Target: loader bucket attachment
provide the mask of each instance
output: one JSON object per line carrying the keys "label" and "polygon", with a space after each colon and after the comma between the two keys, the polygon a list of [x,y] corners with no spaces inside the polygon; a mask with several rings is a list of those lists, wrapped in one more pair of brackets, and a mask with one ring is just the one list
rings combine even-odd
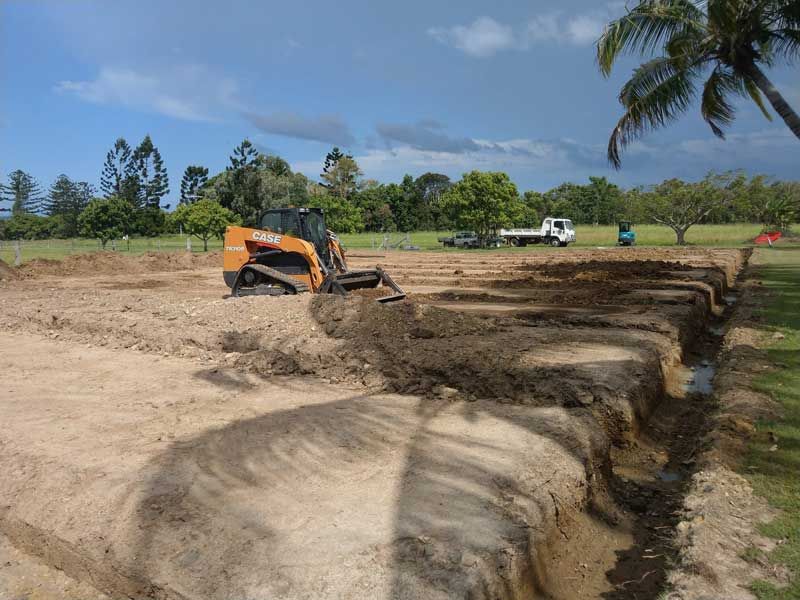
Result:
{"label": "loader bucket attachment", "polygon": [[391,289],[396,293],[376,299],[381,303],[386,303],[404,299],[406,294],[381,268],[367,270],[351,271],[343,273],[330,274],[323,283],[319,291],[323,293],[336,293],[344,295],[353,290],[375,288],[382,284]]}

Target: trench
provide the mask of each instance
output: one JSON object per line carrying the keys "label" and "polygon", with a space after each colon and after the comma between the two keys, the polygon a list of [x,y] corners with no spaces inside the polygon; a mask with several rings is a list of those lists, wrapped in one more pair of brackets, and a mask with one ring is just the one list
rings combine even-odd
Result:
{"label": "trench", "polygon": [[683,361],[668,372],[661,397],[651,415],[641,426],[633,443],[625,447],[612,447],[609,495],[612,506],[592,506],[574,522],[572,530],[543,552],[549,565],[541,586],[540,597],[555,600],[586,600],[599,598],[617,600],[662,598],[667,591],[667,571],[677,563],[678,551],[674,544],[674,534],[695,467],[696,456],[701,452],[704,438],[711,426],[709,418],[715,407],[712,396],[718,356],[724,339],[725,324],[737,299],[736,291],[726,289],[721,310],[716,315],[712,310],[703,327],[683,352]]}
{"label": "trench", "polygon": [[[610,469],[603,494],[594,498],[585,512],[570,515],[560,512],[555,497],[556,513],[553,536],[542,543],[544,548],[536,548],[536,583],[538,596],[555,600],[599,598],[657,598],[664,590],[667,570],[676,557],[672,538],[689,479],[694,470],[694,458],[708,429],[708,414],[713,408],[710,398],[717,356],[722,340],[725,322],[736,299],[735,293],[724,286],[715,299],[728,306],[719,315],[709,312],[691,341],[683,340],[682,363],[670,368],[664,380],[661,396],[651,414],[634,428],[637,437],[628,445],[612,447],[609,463]],[[125,589],[125,583],[108,584],[115,590]],[[151,589],[147,597],[161,597],[159,590]]]}

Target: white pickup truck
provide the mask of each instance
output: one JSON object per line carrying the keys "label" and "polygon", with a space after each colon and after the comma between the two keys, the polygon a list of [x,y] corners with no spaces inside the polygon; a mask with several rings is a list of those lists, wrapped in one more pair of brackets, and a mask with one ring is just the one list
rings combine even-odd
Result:
{"label": "white pickup truck", "polygon": [[499,235],[503,238],[512,246],[523,246],[542,243],[557,247],[565,247],[576,240],[574,227],[570,219],[546,217],[543,221],[540,229],[524,228],[501,229]]}

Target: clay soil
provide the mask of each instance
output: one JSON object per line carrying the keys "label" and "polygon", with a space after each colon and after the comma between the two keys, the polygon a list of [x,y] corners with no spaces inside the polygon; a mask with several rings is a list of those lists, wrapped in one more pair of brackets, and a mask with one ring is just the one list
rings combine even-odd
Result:
{"label": "clay soil", "polygon": [[71,597],[51,589],[85,586],[114,597],[155,598],[532,598],[655,597],[663,588],[672,549],[674,517],[710,409],[705,395],[684,393],[685,363],[713,354],[703,333],[711,320],[724,318],[725,300],[747,255],[737,250],[625,248],[588,251],[363,254],[350,256],[351,268],[381,265],[410,295],[402,303],[378,304],[373,291],[350,295],[229,298],[221,276],[221,256],[97,254],[3,268],[0,289],[0,513],[0,553],[23,553],[0,563],[0,589],[24,597],[36,568],[58,571],[37,598]]}

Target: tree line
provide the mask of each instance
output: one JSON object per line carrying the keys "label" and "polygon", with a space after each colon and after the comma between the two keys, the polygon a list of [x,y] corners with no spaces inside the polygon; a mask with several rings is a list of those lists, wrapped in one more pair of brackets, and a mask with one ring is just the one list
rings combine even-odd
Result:
{"label": "tree line", "polygon": [[101,173],[99,193],[91,184],[60,175],[45,193],[32,176],[20,170],[12,171],[0,191],[2,199],[11,203],[11,218],[0,222],[0,236],[5,238],[90,237],[106,241],[132,235],[151,236],[180,231],[198,236],[206,244],[212,236],[221,236],[227,223],[257,226],[260,215],[267,209],[292,205],[324,208],[329,228],[342,233],[470,229],[487,236],[502,226],[537,227],[545,216],[565,217],[577,224],[614,224],[620,220],[661,223],[674,229],[680,244],[687,228],[696,223],[758,222],[767,227],[786,228],[799,217],[800,182],[773,181],[764,175],[748,176],[742,172],[712,173],[697,183],[673,179],[655,185],[624,189],[602,177],[590,177],[588,183],[564,183],[546,192],[526,191],[521,194],[506,173],[473,171],[454,182],[445,174],[429,172],[416,178],[406,174],[399,183],[382,183],[366,178],[353,156],[334,148],[325,156],[318,182],[294,171],[283,158],[258,152],[248,139],[234,148],[225,169],[209,178],[209,169],[198,164],[186,167],[181,181],[178,207],[172,212],[161,202],[169,192],[167,169],[158,149],[148,134],[137,147],[131,147],[125,139],[119,137],[107,154]]}

